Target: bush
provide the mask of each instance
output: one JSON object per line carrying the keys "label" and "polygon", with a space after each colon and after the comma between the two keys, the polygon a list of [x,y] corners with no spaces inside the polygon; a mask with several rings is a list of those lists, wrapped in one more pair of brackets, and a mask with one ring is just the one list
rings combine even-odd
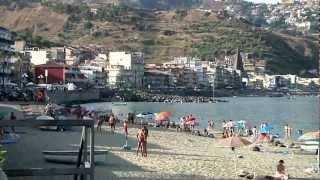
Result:
{"label": "bush", "polygon": [[84,29],[89,30],[92,28],[93,28],[94,25],[89,21],[88,21],[84,23]]}

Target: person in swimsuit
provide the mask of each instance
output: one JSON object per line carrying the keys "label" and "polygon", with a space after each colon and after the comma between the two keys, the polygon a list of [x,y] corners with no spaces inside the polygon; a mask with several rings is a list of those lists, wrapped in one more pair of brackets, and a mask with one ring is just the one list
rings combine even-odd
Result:
{"label": "person in swimsuit", "polygon": [[112,133],[116,132],[115,131],[115,119],[114,115],[111,115],[109,119],[109,123],[111,130]]}
{"label": "person in swimsuit", "polygon": [[144,134],[145,140],[143,144],[144,153],[144,157],[147,157],[147,143],[148,133],[148,129],[145,125],[143,129],[144,130]]}
{"label": "person in swimsuit", "polygon": [[128,135],[128,120],[125,120],[123,126],[126,139],[127,139]]}
{"label": "person in swimsuit", "polygon": [[137,136],[138,144],[137,153],[137,157],[139,153],[140,150],[142,156],[144,156],[144,153],[145,149],[144,151],[145,136],[145,132],[144,128],[140,128],[138,131]]}

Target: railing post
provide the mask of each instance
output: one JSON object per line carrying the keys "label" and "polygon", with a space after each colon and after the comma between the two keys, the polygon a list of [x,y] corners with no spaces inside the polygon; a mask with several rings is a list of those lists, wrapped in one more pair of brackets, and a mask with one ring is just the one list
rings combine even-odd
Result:
{"label": "railing post", "polygon": [[[88,148],[87,150],[88,144],[88,127],[86,126],[83,127],[84,134],[83,141],[84,141],[83,156],[83,165],[85,169],[88,162],[88,157],[87,159],[88,153],[87,155],[88,151]],[[82,175],[82,176],[81,180],[85,180],[87,179],[87,175]]]}
{"label": "railing post", "polygon": [[[79,152],[78,150],[78,155],[77,159],[76,168],[80,168],[82,161],[82,156],[84,144],[84,140],[85,130],[84,132],[85,127],[83,127],[82,132],[80,143]],[[74,180],[78,180],[78,174],[77,174],[75,175],[74,176]]]}
{"label": "railing post", "polygon": [[90,180],[94,180],[94,167],[95,169],[94,165],[95,167],[94,160],[94,125],[93,125],[89,128],[91,128],[90,133],[90,170],[91,168]]}

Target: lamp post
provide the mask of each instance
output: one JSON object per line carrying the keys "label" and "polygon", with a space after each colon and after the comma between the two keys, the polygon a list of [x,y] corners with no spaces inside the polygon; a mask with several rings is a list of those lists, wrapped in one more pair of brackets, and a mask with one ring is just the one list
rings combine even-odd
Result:
{"label": "lamp post", "polygon": [[22,81],[23,87],[24,87],[27,81],[28,76],[27,73],[23,73],[21,77],[22,77]]}

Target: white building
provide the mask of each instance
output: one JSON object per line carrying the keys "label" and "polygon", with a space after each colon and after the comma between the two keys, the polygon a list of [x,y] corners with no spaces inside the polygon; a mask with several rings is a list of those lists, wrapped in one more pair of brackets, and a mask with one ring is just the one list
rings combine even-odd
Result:
{"label": "white building", "polygon": [[50,52],[47,50],[36,48],[32,48],[34,49],[29,49],[24,52],[28,52],[30,55],[30,63],[32,63],[34,65],[46,64],[50,59]]}
{"label": "white building", "polygon": [[88,80],[90,84],[92,84],[100,86],[105,86],[106,84],[107,78],[106,74],[107,75],[103,67],[102,67],[97,64],[96,64],[90,63],[92,64],[83,64],[78,66],[79,69],[81,73],[85,74],[84,75]]}
{"label": "white building", "polygon": [[108,81],[111,86],[121,85],[121,86],[138,88],[142,88],[144,72],[144,58],[142,53],[140,52],[131,53],[121,52],[110,52],[109,55],[109,63],[107,67],[108,72],[109,76],[108,75],[109,80]]}

